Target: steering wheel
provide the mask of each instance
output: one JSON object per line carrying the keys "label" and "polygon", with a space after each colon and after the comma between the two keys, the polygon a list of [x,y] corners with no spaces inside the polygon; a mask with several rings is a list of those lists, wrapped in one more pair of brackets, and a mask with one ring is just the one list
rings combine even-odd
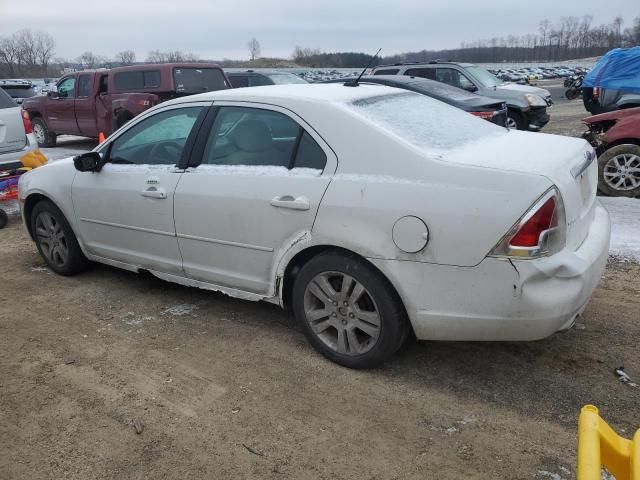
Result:
{"label": "steering wheel", "polygon": [[152,164],[161,164],[173,162],[174,163],[178,163],[183,149],[183,146],[179,143],[175,141],[164,141],[155,144],[152,148],[149,154],[149,159]]}

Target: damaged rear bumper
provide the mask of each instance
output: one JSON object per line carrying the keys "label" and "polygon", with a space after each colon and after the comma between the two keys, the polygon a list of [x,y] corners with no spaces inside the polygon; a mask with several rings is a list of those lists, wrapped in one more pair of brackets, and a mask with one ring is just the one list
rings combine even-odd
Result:
{"label": "damaged rear bumper", "polygon": [[610,231],[609,215],[599,203],[588,236],[576,251],[563,251],[553,256],[527,261],[512,261],[487,257],[476,267],[460,267],[391,260],[370,260],[390,278],[403,300],[417,338],[434,340],[497,341],[535,340],[547,337],[560,330],[569,328],[585,308],[604,271],[608,255]]}

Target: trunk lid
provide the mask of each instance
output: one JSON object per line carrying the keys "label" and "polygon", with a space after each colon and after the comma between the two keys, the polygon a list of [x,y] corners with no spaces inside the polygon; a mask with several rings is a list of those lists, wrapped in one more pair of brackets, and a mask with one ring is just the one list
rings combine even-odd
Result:
{"label": "trunk lid", "polygon": [[14,106],[6,108],[0,108],[0,153],[5,153],[18,151],[24,148],[26,144],[26,137],[20,107]]}
{"label": "trunk lid", "polygon": [[[449,162],[540,175],[549,179],[558,189],[562,197],[567,225],[567,248],[574,250],[579,248],[586,236],[595,213],[597,182],[598,174],[596,156],[592,147],[585,140],[545,134],[511,131],[503,135],[490,137],[443,155],[443,160]],[[535,192],[534,196],[540,195],[544,192]]]}

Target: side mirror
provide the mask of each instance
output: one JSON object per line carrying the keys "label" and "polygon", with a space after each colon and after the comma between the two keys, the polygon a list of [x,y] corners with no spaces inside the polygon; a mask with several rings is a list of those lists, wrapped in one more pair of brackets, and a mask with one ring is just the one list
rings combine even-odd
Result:
{"label": "side mirror", "polygon": [[50,91],[47,92],[47,96],[51,98],[56,98],[58,97],[58,93],[59,92],[50,90]]}
{"label": "side mirror", "polygon": [[97,172],[101,169],[102,163],[102,156],[97,152],[88,152],[77,156],[73,159],[76,170],[83,172]]}
{"label": "side mirror", "polygon": [[463,86],[463,89],[473,93],[474,93],[479,90],[478,89],[475,85],[471,84],[470,84]]}

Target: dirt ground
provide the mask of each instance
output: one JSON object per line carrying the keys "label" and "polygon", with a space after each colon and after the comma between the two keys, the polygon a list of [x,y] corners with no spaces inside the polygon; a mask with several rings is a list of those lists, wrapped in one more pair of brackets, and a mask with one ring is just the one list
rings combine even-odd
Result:
{"label": "dirt ground", "polygon": [[581,327],[543,341],[524,343],[472,343],[414,342],[383,368],[371,371],[352,371],[328,362],[312,350],[288,313],[268,304],[246,302],[102,266],[70,279],[50,274],[16,218],[0,235],[0,479],[198,479],[202,478],[333,479],[574,479],[577,416],[582,405],[593,402],[616,430],[629,437],[640,424],[640,389],[620,383],[612,370],[623,365],[630,377],[640,380],[639,338],[640,264],[612,262],[583,317]]}

